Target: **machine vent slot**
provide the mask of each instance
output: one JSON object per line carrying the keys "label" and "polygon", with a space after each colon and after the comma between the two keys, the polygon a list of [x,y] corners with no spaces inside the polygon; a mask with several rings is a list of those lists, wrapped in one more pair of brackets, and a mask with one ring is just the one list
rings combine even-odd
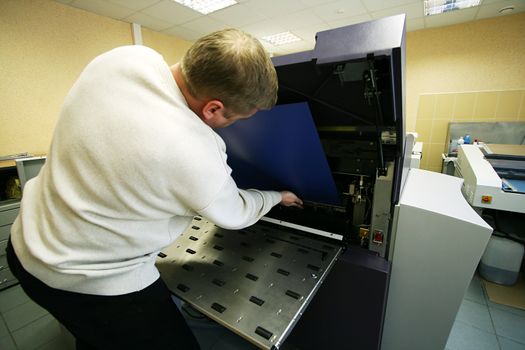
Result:
{"label": "machine vent slot", "polygon": [[283,255],[275,252],[273,252],[269,255],[276,257],[277,258],[281,258],[282,256]]}
{"label": "machine vent slot", "polygon": [[214,279],[213,278],[212,283],[220,287],[224,286],[226,283],[226,282],[219,279]]}
{"label": "machine vent slot", "polygon": [[201,228],[197,226],[192,226],[192,229],[197,230],[199,230]]}
{"label": "machine vent slot", "polygon": [[218,266],[223,266],[224,264],[223,262],[218,260],[214,260],[213,263],[214,264]]}
{"label": "machine vent slot", "polygon": [[258,326],[255,331],[255,333],[268,340],[272,337],[273,333],[272,333],[265,329],[259,326]]}
{"label": "machine vent slot", "polygon": [[249,262],[253,262],[254,260],[254,258],[248,256],[244,256],[241,258],[245,261]]}
{"label": "machine vent slot", "polygon": [[188,248],[187,250],[186,248],[186,252],[193,255],[194,254],[197,252],[193,250]]}
{"label": "machine vent slot", "polygon": [[249,300],[253,303],[254,303],[259,306],[262,306],[264,304],[264,300],[258,298],[254,296],[251,296]]}
{"label": "machine vent slot", "polygon": [[194,236],[190,236],[189,239],[193,241],[197,241],[198,239],[198,238]]}
{"label": "machine vent slot", "polygon": [[200,221],[203,220],[199,217],[194,217],[194,220]]}
{"label": "machine vent slot", "polygon": [[214,247],[213,248],[217,250],[221,251],[225,248],[223,247],[218,245],[214,245]]}
{"label": "machine vent slot", "polygon": [[278,273],[283,275],[285,276],[289,276],[290,274],[290,272],[286,270],[282,269],[279,268],[277,271]]}
{"label": "machine vent slot", "polygon": [[253,275],[253,274],[248,273],[244,276],[247,278],[253,281],[257,281],[258,280],[258,276]]}
{"label": "machine vent slot", "polygon": [[183,284],[178,284],[177,286],[177,290],[178,289],[183,292],[186,292],[190,290],[190,287],[187,286]]}
{"label": "machine vent slot", "polygon": [[310,264],[308,264],[307,267],[312,270],[317,271],[321,270],[320,269],[320,267]]}
{"label": "machine vent slot", "polygon": [[164,258],[168,256],[167,255],[161,252],[160,252],[156,255],[159,256],[160,258]]}
{"label": "machine vent slot", "polygon": [[211,306],[211,308],[220,313],[223,313],[226,309],[227,308],[217,303],[213,303]]}
{"label": "machine vent slot", "polygon": [[223,238],[224,236],[223,235],[219,233],[215,233],[214,236],[219,238]]}
{"label": "machine vent slot", "polygon": [[300,294],[297,293],[293,291],[289,290],[287,290],[285,294],[293,298],[298,300],[300,298]]}
{"label": "machine vent slot", "polygon": [[194,267],[193,269],[193,266],[187,264],[183,264],[182,267],[184,270],[189,271],[193,271]]}

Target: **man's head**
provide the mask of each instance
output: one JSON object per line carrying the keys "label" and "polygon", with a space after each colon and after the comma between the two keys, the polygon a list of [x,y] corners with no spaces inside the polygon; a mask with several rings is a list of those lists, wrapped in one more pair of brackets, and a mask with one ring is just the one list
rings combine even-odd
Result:
{"label": "man's head", "polygon": [[[249,117],[258,110],[271,108],[276,103],[278,86],[276,72],[270,59],[261,44],[253,36],[236,29],[225,29],[205,36],[196,41],[185,54],[180,64],[180,72],[189,94],[197,100],[202,102],[204,110],[198,109],[204,114],[199,116],[212,127],[226,126],[236,120]],[[223,118],[229,120],[207,122],[214,115],[206,115],[206,112],[211,113],[220,112]]]}

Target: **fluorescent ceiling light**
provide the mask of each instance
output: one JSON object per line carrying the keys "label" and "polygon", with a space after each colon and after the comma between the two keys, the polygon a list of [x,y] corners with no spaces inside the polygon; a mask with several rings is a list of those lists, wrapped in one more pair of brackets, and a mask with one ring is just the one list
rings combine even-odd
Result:
{"label": "fluorescent ceiling light", "polygon": [[482,0],[424,0],[424,12],[426,16],[439,14],[456,10],[463,9],[479,5]]}
{"label": "fluorescent ceiling light", "polygon": [[206,15],[224,8],[228,7],[232,5],[237,4],[237,1],[233,0],[173,0],[178,3],[190,8],[196,11]]}
{"label": "fluorescent ceiling light", "polygon": [[284,32],[276,34],[275,34],[263,37],[264,40],[276,46],[284,45],[302,40],[302,39],[293,34],[289,32]]}

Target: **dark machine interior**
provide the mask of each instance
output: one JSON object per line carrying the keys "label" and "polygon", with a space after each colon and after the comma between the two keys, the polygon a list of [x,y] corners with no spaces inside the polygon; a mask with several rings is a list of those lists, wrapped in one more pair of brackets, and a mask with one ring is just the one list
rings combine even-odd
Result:
{"label": "dark machine interior", "polygon": [[392,111],[394,98],[392,85],[391,56],[375,56],[370,55],[365,58],[352,61],[318,65],[315,60],[276,67],[279,81],[279,94],[277,104],[286,104],[307,101],[318,131],[341,200],[342,206],[334,206],[317,203],[306,203],[303,210],[281,207],[276,207],[268,214],[273,218],[342,235],[345,243],[368,246],[368,238],[361,234],[363,230],[370,226],[374,186],[377,176],[386,176],[387,164],[395,162],[400,152],[396,142],[396,121]]}

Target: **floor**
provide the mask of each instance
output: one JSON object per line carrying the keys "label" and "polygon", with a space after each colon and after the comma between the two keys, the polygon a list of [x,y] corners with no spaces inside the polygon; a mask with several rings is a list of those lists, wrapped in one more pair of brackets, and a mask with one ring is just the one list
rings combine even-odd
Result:
{"label": "floor", "polygon": [[479,276],[475,275],[470,284],[457,316],[446,346],[446,350],[525,350],[525,310],[518,309],[491,302],[488,297]]}
{"label": "floor", "polygon": [[74,340],[69,334],[64,332],[59,322],[46,311],[31,300],[24,292],[19,285],[15,285],[4,290],[0,291],[0,350],[74,350]]}
{"label": "floor", "polygon": [[[480,278],[476,275],[471,282],[459,311],[447,344],[446,350],[525,350],[525,310],[508,307],[490,302],[482,285]],[[19,286],[15,286],[0,292],[0,349],[5,350],[74,350],[74,342],[70,335],[64,332],[60,325],[54,318],[28,298]],[[253,347],[234,336],[229,339],[223,336],[220,340],[212,337],[214,333],[207,325],[199,325],[196,330],[200,336],[202,349],[244,349]]]}

